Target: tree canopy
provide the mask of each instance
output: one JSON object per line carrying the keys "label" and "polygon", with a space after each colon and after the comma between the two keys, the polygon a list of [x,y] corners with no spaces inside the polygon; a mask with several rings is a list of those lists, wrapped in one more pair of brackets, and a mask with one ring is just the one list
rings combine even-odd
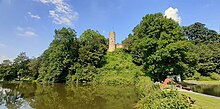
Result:
{"label": "tree canopy", "polygon": [[[123,77],[129,78],[129,75],[134,75],[130,78],[136,78],[135,73],[131,69],[127,76],[127,70],[123,70],[123,68],[128,69],[126,65],[131,65],[141,71],[139,68],[142,68],[145,75],[151,76],[155,81],[164,79],[168,75],[180,75],[184,78],[190,77],[195,79],[197,74],[204,76],[215,76],[212,78],[220,78],[220,66],[219,62],[220,58],[220,35],[215,31],[208,28],[204,24],[197,22],[191,25],[182,27],[175,21],[167,18],[160,13],[148,14],[142,18],[141,22],[134,28],[131,34],[122,42],[125,48],[122,51],[113,53],[106,54],[108,46],[108,42],[106,38],[98,32],[90,29],[86,30],[78,37],[75,30],[70,28],[62,28],[55,31],[54,38],[47,49],[43,53],[42,55],[36,58],[31,58],[27,57],[25,52],[21,52],[13,61],[5,60],[0,65],[0,79],[9,81],[14,80],[36,80],[44,82],[82,82],[80,83],[88,82],[92,82],[99,76],[104,78],[98,78],[101,80],[111,80],[116,82],[115,77],[117,80],[119,73]],[[131,59],[134,64],[132,64],[128,61],[119,59],[113,63],[109,61],[114,61],[115,57],[122,57],[126,59],[125,56],[132,57]],[[117,62],[121,61],[123,64],[120,69],[116,74],[114,68],[120,67]],[[112,78],[109,79],[105,74],[112,74]],[[132,80],[132,79],[120,79],[123,80]],[[108,73],[112,71],[114,73]],[[132,83],[131,81],[127,83]]]}
{"label": "tree canopy", "polygon": [[184,31],[184,32],[189,40],[191,40],[196,44],[202,42],[220,42],[220,37],[216,31],[209,29],[206,27],[204,26],[206,25],[199,22],[197,22],[189,26],[185,26],[183,27]]}
{"label": "tree canopy", "polygon": [[78,58],[78,51],[79,47],[78,41],[76,37],[76,33],[75,30],[68,28],[63,28],[59,30],[55,30],[55,34],[54,39],[51,43],[48,49],[45,51],[41,57],[42,59],[41,67],[39,71],[39,76],[38,80],[42,81],[61,82],[65,82],[66,80],[66,76],[72,72],[68,69],[72,66],[70,65],[74,65],[74,62],[76,62]]}
{"label": "tree canopy", "polygon": [[206,25],[199,22],[197,22],[193,24],[192,25],[183,27],[184,28],[184,32],[188,38],[188,40],[196,45],[195,49],[191,49],[194,53],[198,54],[199,58],[199,62],[197,70],[200,74],[204,76],[208,76],[212,73],[216,73],[220,74],[220,63],[219,65],[220,59],[220,40],[220,36],[216,31],[209,29],[206,27],[204,26]]}
{"label": "tree canopy", "polygon": [[177,22],[173,21],[172,19],[168,19],[165,17],[160,13],[155,13],[157,14],[149,14],[144,17],[143,18],[141,22],[133,29],[133,34],[128,38],[132,38],[131,45],[129,49],[131,50],[131,54],[133,55],[133,60],[136,64],[140,65],[144,65],[146,74],[149,75],[156,80],[164,79],[168,75],[175,74],[179,74],[185,77],[185,76],[192,75],[189,73],[193,73],[194,68],[197,62],[196,57],[196,55],[191,52],[189,52],[189,48],[193,45],[189,42],[187,42],[186,37],[184,34],[182,29]]}

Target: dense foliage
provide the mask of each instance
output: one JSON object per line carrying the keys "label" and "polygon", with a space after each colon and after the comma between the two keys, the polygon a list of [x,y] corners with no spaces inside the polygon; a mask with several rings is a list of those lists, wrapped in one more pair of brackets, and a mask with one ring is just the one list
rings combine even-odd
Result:
{"label": "dense foliage", "polygon": [[184,29],[184,31],[190,42],[191,42],[197,46],[193,49],[190,50],[195,53],[199,56],[199,60],[197,70],[198,73],[196,78],[194,79],[206,79],[203,77],[198,76],[198,75],[207,76],[214,75],[211,73],[217,73],[216,76],[220,73],[220,36],[216,31],[212,30],[209,29],[204,26],[206,25],[198,22],[197,22],[193,24],[192,25],[183,27]]}
{"label": "dense foliage", "polygon": [[[86,83],[90,82],[102,84],[135,84],[138,90],[136,90],[139,95],[140,100],[135,107],[142,109],[149,108],[158,109],[174,109],[179,108],[183,109],[191,107],[186,96],[182,95],[175,91],[162,91],[158,85],[153,84],[148,76],[155,81],[160,81],[165,79],[169,75],[180,75],[184,79],[197,79],[204,80],[209,79],[220,80],[220,36],[216,31],[206,28],[204,24],[198,22],[189,26],[181,27],[177,22],[167,18],[160,13],[155,14],[149,14],[143,17],[142,21],[133,29],[133,33],[128,35],[128,37],[123,41],[124,49],[119,49],[111,53],[107,53],[108,43],[106,38],[96,31],[89,29],[83,32],[81,36],[77,37],[74,29],[68,28],[63,28],[55,31],[54,39],[49,46],[40,57],[31,59],[27,57],[25,52],[21,52],[13,62],[9,60],[5,60],[0,65],[0,80],[9,81],[16,80],[20,81],[29,80],[36,80],[40,82],[55,83]],[[71,90],[75,90],[73,87]]]}
{"label": "dense foliage", "polygon": [[139,25],[136,26],[133,30],[133,34],[130,34],[128,38],[124,41],[128,46],[128,51],[130,51],[133,57],[133,61],[138,65],[144,65],[146,74],[151,76],[154,80],[163,80],[168,75],[179,74],[183,77],[192,76],[195,71],[195,68],[197,64],[197,55],[192,52],[188,50],[194,46],[189,42],[187,42],[186,38],[181,28],[178,23],[170,19],[168,19],[161,14],[162,13],[158,13],[156,14],[150,14],[145,16],[142,20]]}
{"label": "dense foliage", "polygon": [[49,82],[47,81],[56,82],[65,82],[66,80],[66,76],[72,72],[68,69],[77,61],[78,49],[79,49],[78,45],[78,40],[77,40],[75,31],[71,29],[62,28],[61,30],[55,30],[55,34],[54,39],[51,43],[49,48],[44,52],[41,58],[42,58],[41,67],[39,70],[39,76],[38,80]]}
{"label": "dense foliage", "polygon": [[70,28],[63,28],[59,30],[55,30],[54,40],[50,44],[49,48],[46,50],[44,52],[41,56],[37,58],[29,59],[23,51],[12,63],[10,60],[5,60],[0,66],[0,78],[7,81],[14,80],[36,80],[43,82],[57,82],[61,83],[69,81],[70,82],[91,82],[97,72],[97,68],[101,67],[105,61],[103,57],[106,53],[107,49],[107,41],[104,36],[92,30],[86,30],[78,39],[76,36],[76,31]]}
{"label": "dense foliage", "polygon": [[68,75],[68,81],[71,82],[91,82],[96,74],[97,74],[97,68],[100,68],[103,64],[105,60],[104,59],[104,55],[106,54],[107,48],[107,41],[104,36],[103,36],[97,32],[94,31],[89,29],[90,30],[87,30],[83,33],[82,34],[79,39],[80,44],[78,53],[79,55],[77,62],[73,67],[72,65],[71,69],[74,71],[76,71],[70,75]]}
{"label": "dense foliage", "polygon": [[139,109],[187,109],[191,107],[191,105],[189,101],[189,98],[186,96],[177,92],[177,91],[170,89],[172,90],[167,90],[163,91],[161,90],[159,85],[158,84],[154,84],[148,81],[149,80],[145,77],[142,77],[136,85],[139,96],[140,99],[136,105],[136,108]]}
{"label": "dense foliage", "polygon": [[81,36],[77,37],[75,30],[68,28],[63,28],[59,30],[55,30],[54,40],[50,44],[49,48],[45,50],[41,56],[36,58],[32,58],[27,57],[25,52],[20,53],[14,61],[5,60],[0,65],[0,79],[8,81],[17,80],[36,80],[44,82],[67,82],[71,83],[75,82],[79,83],[86,82],[94,82],[112,84],[134,83],[135,78],[140,75],[144,74],[149,76],[156,81],[165,79],[167,75],[175,75],[179,74],[182,78],[207,80],[212,79],[218,80],[220,73],[220,35],[215,31],[207,28],[204,24],[197,22],[189,26],[182,27],[176,22],[163,16],[160,12],[155,14],[149,14],[143,17],[142,21],[133,29],[133,33],[128,35],[128,37],[123,41],[124,49],[110,53],[106,53],[108,46],[107,39],[99,33],[90,29],[83,32]]}
{"label": "dense foliage", "polygon": [[2,64],[0,64],[0,79],[2,79],[7,81],[16,80],[14,79],[18,80],[26,78],[30,76],[30,73],[28,69],[28,64],[30,61],[31,60],[27,57],[25,52],[21,52],[14,60],[14,62],[12,62],[9,60],[4,60]]}
{"label": "dense foliage", "polygon": [[216,31],[209,29],[204,26],[206,25],[199,22],[197,22],[189,26],[184,26],[184,28],[183,26],[184,32],[189,40],[190,40],[196,44],[204,42],[220,42],[220,37]]}

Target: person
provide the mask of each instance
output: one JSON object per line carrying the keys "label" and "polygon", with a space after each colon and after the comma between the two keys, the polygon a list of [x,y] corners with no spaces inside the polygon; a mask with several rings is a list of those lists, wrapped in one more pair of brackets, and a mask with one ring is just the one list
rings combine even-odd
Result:
{"label": "person", "polygon": [[172,81],[172,79],[168,78],[166,78],[162,86],[162,91],[164,89],[166,85]]}

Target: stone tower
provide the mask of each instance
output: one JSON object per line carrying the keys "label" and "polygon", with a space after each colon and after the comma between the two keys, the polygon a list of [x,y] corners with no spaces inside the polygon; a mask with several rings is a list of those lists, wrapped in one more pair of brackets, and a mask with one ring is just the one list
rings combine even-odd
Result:
{"label": "stone tower", "polygon": [[115,32],[110,32],[109,35],[109,47],[108,51],[111,52],[113,52],[115,49],[116,48],[115,43]]}

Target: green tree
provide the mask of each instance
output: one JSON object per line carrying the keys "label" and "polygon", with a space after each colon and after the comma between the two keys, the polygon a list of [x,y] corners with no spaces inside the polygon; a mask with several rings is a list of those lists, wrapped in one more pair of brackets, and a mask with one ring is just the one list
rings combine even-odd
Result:
{"label": "green tree", "polygon": [[185,26],[183,27],[184,31],[184,32],[190,41],[191,40],[196,44],[203,42],[220,42],[220,37],[216,31],[209,29],[206,27],[204,26],[206,25],[199,22],[197,22],[189,26]]}
{"label": "green tree", "polygon": [[184,28],[184,32],[190,41],[192,42],[197,46],[191,50],[199,56],[199,62],[197,70],[202,76],[209,76],[212,72],[219,73],[220,75],[220,64],[219,66],[220,58],[220,36],[217,32],[206,27],[204,26],[206,25],[199,22],[197,22],[193,24],[192,25],[183,27]]}
{"label": "green tree", "polygon": [[19,80],[24,77],[27,77],[29,73],[27,64],[30,62],[29,58],[27,57],[25,52],[21,52],[14,60],[13,66],[14,66],[16,70],[17,71],[13,73],[17,73],[15,74],[17,75]]}
{"label": "green tree", "polygon": [[219,65],[220,61],[220,43],[201,43],[197,45],[195,49],[191,50],[195,53],[198,54],[199,58],[199,61],[197,70],[201,75],[205,76],[209,76],[210,74],[215,72],[216,73],[220,74],[220,63]]}
{"label": "green tree", "polygon": [[12,65],[12,62],[10,60],[6,59],[7,60],[3,60],[3,61],[0,65],[0,80],[6,79],[7,73],[6,75],[7,70],[9,70]]}
{"label": "green tree", "polygon": [[16,68],[12,65],[1,65],[0,68],[0,79],[4,80],[5,81],[10,81],[15,79],[16,77],[17,79],[17,72]]}
{"label": "green tree", "polygon": [[[194,72],[193,68],[197,65],[196,55],[191,52],[189,52],[189,49],[192,45],[189,43],[185,41],[187,41],[182,29],[177,22],[173,21],[172,19],[168,19],[165,17],[160,13],[155,13],[157,14],[149,14],[144,17],[143,18],[141,22],[133,29],[133,42],[131,48],[130,47],[133,58],[133,60],[136,64],[140,65],[144,65],[146,73],[156,80],[164,79],[167,75],[175,74],[188,75],[189,75]],[[191,57],[196,57],[194,58],[189,58]],[[181,68],[181,70],[177,69]],[[188,71],[188,74],[184,74],[187,73]]]}
{"label": "green tree", "polygon": [[37,79],[39,74],[39,70],[41,66],[41,58],[39,57],[40,58],[35,58],[31,59],[29,63],[28,64],[28,69],[30,73],[29,74],[30,77],[33,77],[33,79]]}
{"label": "green tree", "polygon": [[74,65],[75,62],[77,62],[78,56],[78,52],[79,46],[78,41],[76,37],[76,33],[75,30],[68,28],[63,28],[59,30],[55,30],[55,34],[54,39],[51,43],[49,48],[45,51],[41,57],[42,59],[42,65],[39,71],[39,76],[38,80],[50,82],[65,82],[66,80],[66,76],[69,74],[73,73],[70,69],[71,66]]}
{"label": "green tree", "polygon": [[107,48],[107,42],[106,38],[99,33],[94,31],[94,30],[89,29],[85,31],[84,31],[80,37],[79,40],[80,42],[79,55],[77,68],[72,68],[75,69],[76,69],[76,74],[73,76],[71,81],[84,82],[91,82],[97,72],[96,68],[98,68],[102,66],[104,61],[104,55],[106,54]]}
{"label": "green tree", "polygon": [[106,53],[107,49],[107,41],[105,37],[99,33],[94,31],[90,29],[84,31],[80,37],[79,39],[80,41],[79,57],[79,61],[81,65],[85,65],[90,64],[96,67],[100,67],[102,66],[102,62],[103,58]]}
{"label": "green tree", "polygon": [[129,34],[127,38],[126,39],[122,41],[122,43],[126,51],[127,50],[128,52],[132,52],[131,51],[130,49],[134,40],[134,38],[132,34]]}

